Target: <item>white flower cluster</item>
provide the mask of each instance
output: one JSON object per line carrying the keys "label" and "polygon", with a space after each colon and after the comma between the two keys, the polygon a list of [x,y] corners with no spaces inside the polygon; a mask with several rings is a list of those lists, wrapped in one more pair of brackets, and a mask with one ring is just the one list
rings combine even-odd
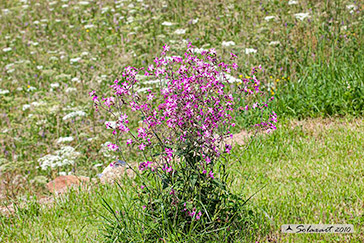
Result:
{"label": "white flower cluster", "polygon": [[222,44],[222,46],[226,46],[227,47],[236,45],[235,42],[231,41],[223,41]]}
{"label": "white flower cluster", "polygon": [[298,19],[302,21],[305,19],[310,17],[309,13],[298,13],[293,15]]}
{"label": "white flower cluster", "polygon": [[246,48],[245,50],[245,54],[257,53],[256,52],[258,51],[256,49],[252,48]]}
{"label": "white flower cluster", "polygon": [[9,92],[9,90],[4,90],[0,89],[0,94],[8,94]]}
{"label": "white flower cluster", "polygon": [[74,117],[82,116],[86,116],[86,113],[83,111],[76,111],[72,112],[64,116],[63,119],[64,121]]}
{"label": "white flower cluster", "polygon": [[222,73],[224,74],[218,75],[219,80],[223,82],[228,81],[230,83],[240,82],[241,80],[230,75],[226,73]]}
{"label": "white flower cluster", "polygon": [[70,142],[74,140],[74,138],[72,137],[60,137],[57,141],[57,143],[61,143]]}
{"label": "white flower cluster", "polygon": [[38,161],[42,170],[45,170],[50,167],[50,168],[61,167],[67,165],[72,165],[75,163],[75,159],[81,154],[78,152],[76,152],[74,148],[69,146],[65,146],[55,152],[55,154],[50,154],[46,155],[43,157],[38,159]]}
{"label": "white flower cluster", "polygon": [[290,0],[288,3],[288,5],[294,5],[298,4],[298,2],[294,0]]}

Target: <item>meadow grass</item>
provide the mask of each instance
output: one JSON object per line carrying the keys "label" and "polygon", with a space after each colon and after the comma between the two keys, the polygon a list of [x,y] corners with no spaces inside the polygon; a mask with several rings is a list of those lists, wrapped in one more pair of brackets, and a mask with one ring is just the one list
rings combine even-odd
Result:
{"label": "meadow grass", "polygon": [[[363,115],[363,42],[364,21],[362,12],[364,4],[347,0],[325,1],[314,1],[302,0],[290,6],[287,1],[250,0],[238,1],[177,0],[163,1],[44,1],[12,1],[0,0],[0,115],[0,199],[3,204],[22,201],[26,195],[41,197],[48,194],[43,184],[61,174],[73,174],[94,177],[108,164],[115,159],[115,155],[105,151],[103,144],[111,139],[111,130],[104,130],[104,123],[110,119],[94,112],[88,94],[90,90],[97,89],[105,92],[112,81],[118,78],[126,65],[145,65],[151,62],[164,44],[169,44],[176,54],[182,55],[188,40],[199,48],[216,48],[219,54],[227,56],[230,51],[238,54],[239,72],[244,76],[249,75],[250,67],[262,65],[264,69],[261,79],[266,90],[277,97],[274,107],[280,119],[287,117],[296,118],[349,115],[359,117]],[[287,143],[278,148],[265,140],[267,152],[249,169],[261,176],[263,181],[269,178],[264,175],[274,162],[262,163],[273,156],[291,169],[305,165],[304,160],[316,153],[317,170],[323,169],[325,162],[343,169],[347,164],[351,170],[339,170],[340,180],[349,180],[348,174],[360,173],[360,163],[355,168],[351,161],[358,161],[360,153],[356,148],[362,144],[343,139],[347,133],[331,129],[321,136],[333,137],[334,144],[320,144],[317,139],[302,145],[301,139],[314,134],[302,135],[302,131],[285,129],[268,138],[278,141],[289,139],[296,142],[289,148]],[[21,223],[26,215],[33,215],[32,210],[14,222],[27,232],[22,236],[8,228],[13,224],[8,221],[5,232],[13,232],[8,236],[1,236],[26,241],[26,237],[40,240],[48,239],[52,241],[73,240],[66,235],[45,235],[41,228],[53,220],[63,218],[65,204],[55,207],[55,212],[41,210],[36,222],[40,233],[33,235],[31,221]],[[54,153],[64,145],[73,146],[80,154],[74,166],[65,166],[49,170],[41,170],[38,159],[45,155]],[[98,238],[96,231],[79,231],[80,214],[89,215],[88,208],[77,209],[81,203],[76,199],[72,199],[75,206],[64,219],[74,223],[59,222],[69,229],[74,240]],[[268,215],[275,210],[283,210],[279,195],[288,189],[281,186],[275,190],[268,188],[272,197],[252,203],[264,208]],[[335,184],[336,188],[329,195],[341,194],[331,200],[338,203],[345,199],[345,204],[358,208],[350,203],[350,198],[359,193],[359,189],[344,189]],[[319,201],[318,196],[312,201],[308,192],[303,191],[293,198],[301,204]],[[298,173],[288,179],[282,171],[276,171],[276,176],[281,176],[281,180],[295,179],[305,180],[307,175]],[[300,217],[296,206],[285,206],[291,217]],[[97,195],[81,194],[86,195],[88,206],[96,203]],[[85,116],[76,116],[66,119],[68,113],[84,111]],[[247,127],[246,118],[240,115],[238,127]],[[285,154],[300,149],[304,151],[295,157],[292,153],[289,161]],[[349,155],[341,154],[340,148],[353,146]],[[307,17],[302,20],[294,16],[298,13],[308,13]],[[72,141],[58,143],[59,138],[72,137]],[[140,88],[156,87],[152,84],[141,83]],[[330,156],[325,146],[331,146],[335,154]],[[254,143],[247,154],[253,159]],[[275,227],[271,237],[281,237]],[[137,160],[138,154],[130,153],[130,160]],[[257,189],[253,183],[246,188],[252,191]],[[92,215],[86,227],[92,227],[91,219],[96,219]],[[360,135],[360,126],[358,135],[348,135],[351,140]],[[313,213],[307,212],[308,219],[314,219]],[[345,212],[334,214],[339,220]],[[114,194],[108,190],[100,195]],[[280,218],[288,217],[282,211]],[[311,146],[314,152],[306,150]],[[329,203],[328,198],[323,201]]]}
{"label": "meadow grass", "polygon": [[[364,168],[362,163],[363,151],[359,149],[364,146],[364,124],[362,119],[350,118],[340,119],[314,119],[306,121],[284,121],[273,134],[255,137],[248,150],[238,146],[234,148],[230,159],[231,169],[232,189],[247,198],[257,192],[246,206],[254,213],[248,228],[250,235],[241,242],[360,242],[364,241],[363,228],[363,194],[362,179]],[[101,215],[107,216],[107,211],[102,205],[102,197],[115,210],[122,212],[121,204],[128,200],[132,200],[133,192],[127,189],[133,186],[132,181],[126,179],[121,181],[125,195],[120,196],[118,186],[98,186],[88,191],[72,192],[56,200],[50,208],[30,200],[25,209],[21,209],[9,217],[1,216],[0,227],[3,229],[0,236],[4,242],[27,242],[31,241],[44,242],[82,242],[89,241],[101,242],[105,240],[98,230],[103,227]],[[339,224],[354,224],[355,234],[281,234],[280,229],[281,224],[309,224]],[[256,153],[263,148],[263,154]]]}
{"label": "meadow grass", "polygon": [[[87,93],[94,88],[105,92],[110,82],[120,76],[123,67],[127,65],[143,65],[151,62],[164,44],[170,44],[176,53],[181,55],[188,40],[200,48],[215,48],[221,53],[233,52],[238,54],[241,74],[245,77],[251,67],[261,64],[265,71],[261,78],[267,91],[273,93],[278,91],[278,100],[276,107],[279,115],[299,117],[345,114],[362,115],[363,76],[360,71],[363,63],[362,33],[363,29],[362,5],[356,4],[349,8],[351,1],[301,1],[291,6],[285,1],[246,1],[217,2],[195,1],[63,1],[1,1],[1,35],[0,39],[1,55],[0,108],[3,112],[0,121],[0,133],[2,152],[0,156],[2,177],[6,184],[6,197],[11,198],[27,190],[40,191],[43,182],[54,177],[60,172],[95,176],[102,167],[93,167],[100,164],[106,165],[113,160],[113,155],[107,154],[101,145],[110,140],[110,133],[104,131],[103,126],[107,118],[94,113]],[[66,143],[82,153],[75,166],[67,166],[51,171],[42,171],[37,160],[47,154],[53,153]],[[85,115],[64,120],[65,116],[76,111],[85,111]],[[57,143],[60,137],[72,137],[74,141]],[[308,13],[308,17],[302,20],[295,17],[296,13]],[[247,54],[246,49],[255,49],[256,53]],[[231,40],[235,45],[221,45]],[[141,88],[152,85],[142,84]]]}

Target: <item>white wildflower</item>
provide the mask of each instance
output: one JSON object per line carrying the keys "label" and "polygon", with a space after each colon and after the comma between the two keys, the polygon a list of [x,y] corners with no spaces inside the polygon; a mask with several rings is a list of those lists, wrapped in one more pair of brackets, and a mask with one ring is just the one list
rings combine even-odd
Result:
{"label": "white wildflower", "polygon": [[87,1],[80,1],[79,3],[80,5],[84,5],[84,6],[89,4],[89,2]]}
{"label": "white wildflower", "polygon": [[32,102],[31,105],[35,107],[42,106],[42,105],[46,105],[47,103],[43,101],[38,101],[40,102],[34,101],[36,102]]}
{"label": "white wildflower", "polygon": [[6,94],[9,93],[9,90],[4,90],[0,89],[0,95]]}
{"label": "white wildflower", "polygon": [[272,46],[273,45],[280,45],[280,42],[278,41],[272,41],[268,44]]}
{"label": "white wildflower", "polygon": [[4,52],[8,52],[12,50],[12,48],[10,47],[6,48],[3,49]]}
{"label": "white wildflower", "polygon": [[2,11],[5,15],[11,12],[10,11],[9,9],[8,9],[2,9]]}
{"label": "white wildflower", "polygon": [[358,8],[356,5],[352,4],[351,5],[347,5],[346,7],[349,11],[350,9],[350,13],[354,13],[354,10],[355,12]]}
{"label": "white wildflower", "polygon": [[63,119],[64,121],[74,117],[77,117],[86,116],[86,113],[83,111],[76,111],[72,112],[63,117]]}
{"label": "white wildflower", "polygon": [[82,59],[79,57],[71,59],[70,60],[71,64],[76,63],[74,62],[78,62]]}
{"label": "white wildflower", "polygon": [[76,88],[72,88],[70,87],[66,89],[65,92],[68,93],[75,92],[78,90]]}
{"label": "white wildflower", "polygon": [[55,153],[46,155],[43,157],[38,159],[38,161],[42,170],[45,170],[50,167],[51,168],[60,167],[68,165],[72,165],[74,164],[76,159],[80,156],[80,152],[76,152],[74,148],[69,146],[64,146],[66,147],[63,147],[59,150],[55,151]]}
{"label": "white wildflower", "polygon": [[61,85],[58,83],[54,83],[50,84],[51,88],[57,88]]}
{"label": "white wildflower", "polygon": [[7,70],[14,66],[14,63],[9,63],[11,64],[7,64],[5,67],[6,70],[7,68]]}
{"label": "white wildflower", "polygon": [[199,18],[194,19],[192,20],[192,24],[196,24],[199,20]]}
{"label": "white wildflower", "polygon": [[83,52],[82,51],[81,56],[86,56],[90,54],[87,52]]}
{"label": "white wildflower", "polygon": [[91,24],[87,24],[89,25],[85,25],[84,28],[86,29],[90,29],[95,27],[95,25]]}
{"label": "white wildflower", "polygon": [[42,70],[43,68],[44,67],[40,65],[36,67],[38,70]]}
{"label": "white wildflower", "polygon": [[255,53],[258,51],[256,49],[252,48],[246,48],[245,50],[245,54]]}
{"label": "white wildflower", "polygon": [[24,104],[26,105],[23,105],[22,110],[24,111],[30,108],[32,106],[28,104]]}
{"label": "white wildflower", "polygon": [[225,73],[218,75],[219,80],[222,81],[228,81],[230,83],[240,82],[241,80],[230,75]]}
{"label": "white wildflower", "polygon": [[294,5],[298,4],[298,2],[294,0],[290,0],[288,3],[288,5]]}
{"label": "white wildflower", "polygon": [[160,25],[167,26],[171,26],[175,24],[170,22],[165,21]]}
{"label": "white wildflower", "polygon": [[57,141],[57,143],[60,143],[71,142],[75,139],[72,137],[60,137]]}
{"label": "white wildflower", "polygon": [[302,21],[306,18],[310,17],[309,13],[298,13],[293,15],[298,19]]}
{"label": "white wildflower", "polygon": [[129,16],[127,19],[127,23],[132,23],[134,21],[134,17],[133,16]]}
{"label": "white wildflower", "polygon": [[68,4],[64,4],[60,7],[64,8],[68,8],[70,6]]}
{"label": "white wildflower", "polygon": [[223,41],[222,44],[222,46],[226,46],[227,47],[236,45],[235,42],[231,41],[226,41],[228,42]]}
{"label": "white wildflower", "polygon": [[266,16],[264,19],[267,21],[273,20],[277,20],[278,18],[275,16]]}
{"label": "white wildflower", "polygon": [[29,93],[29,91],[33,91],[37,89],[38,88],[32,87],[34,86],[29,86],[27,90]]}
{"label": "white wildflower", "polygon": [[80,81],[80,79],[76,77],[75,77],[71,79],[72,82],[76,82],[79,83]]}
{"label": "white wildflower", "polygon": [[174,31],[174,33],[180,35],[181,34],[185,34],[186,32],[186,30],[184,29],[178,29]]}
{"label": "white wildflower", "polygon": [[357,6],[353,4],[349,5],[347,5],[346,8],[350,10],[356,10],[357,8]]}

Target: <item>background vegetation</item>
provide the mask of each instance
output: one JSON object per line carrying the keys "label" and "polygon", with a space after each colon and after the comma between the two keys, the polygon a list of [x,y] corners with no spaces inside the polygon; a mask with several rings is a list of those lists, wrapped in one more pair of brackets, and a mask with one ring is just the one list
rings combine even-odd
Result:
{"label": "background vegetation", "polygon": [[[244,181],[247,197],[266,184],[265,189],[254,197],[249,205],[266,216],[251,221],[264,223],[253,226],[252,241],[290,241],[321,240],[325,242],[363,241],[363,194],[362,185],[363,131],[362,120],[364,99],[363,44],[364,21],[363,17],[364,3],[360,1],[281,1],[255,0],[233,1],[178,0],[162,1],[141,0],[133,1],[26,1],[12,1],[0,0],[0,116],[0,199],[3,205],[25,202],[27,206],[11,216],[0,216],[0,241],[61,241],[102,241],[102,235],[98,233],[101,196],[112,201],[117,198],[117,190],[110,186],[96,187],[89,192],[73,193],[56,200],[52,210],[38,204],[33,197],[41,198],[48,194],[43,184],[61,174],[74,174],[94,177],[114,159],[113,154],[107,153],[103,146],[110,138],[110,133],[104,129],[105,118],[94,112],[87,93],[92,89],[106,90],[111,81],[119,77],[125,65],[145,65],[150,62],[166,42],[181,56],[188,40],[200,48],[216,48],[219,54],[236,53],[239,58],[241,76],[249,75],[251,66],[263,65],[264,73],[260,76],[269,92],[276,95],[275,110],[283,124],[272,136],[258,137],[247,151],[235,147],[234,155],[241,157],[242,164],[232,162],[231,173],[237,178],[233,188],[239,189]],[[280,225],[285,223],[353,223],[357,232],[353,235],[280,235]],[[45,155],[54,153],[66,143],[80,153],[75,166],[67,166],[52,170],[41,170],[38,159]],[[267,153],[259,156],[253,152],[262,145]],[[72,142],[58,142],[61,137],[73,137]],[[311,120],[310,117],[335,117],[335,120],[325,119]],[[238,127],[245,128],[244,117],[240,117]],[[140,88],[156,87],[145,82]],[[131,154],[130,160],[136,160],[138,154]],[[67,116],[73,112],[84,115]]]}

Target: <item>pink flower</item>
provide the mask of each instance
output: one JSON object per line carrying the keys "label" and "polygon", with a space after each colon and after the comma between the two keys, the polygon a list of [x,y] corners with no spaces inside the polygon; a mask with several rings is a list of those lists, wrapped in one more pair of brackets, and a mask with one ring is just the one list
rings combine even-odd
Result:
{"label": "pink flower", "polygon": [[213,179],[214,179],[214,172],[213,174],[212,169],[209,173],[209,177]]}
{"label": "pink flower", "polygon": [[95,95],[96,91],[95,90],[90,92],[89,93],[90,98],[91,97]]}
{"label": "pink flower", "polygon": [[196,216],[196,220],[199,220],[202,214],[202,213],[203,212],[199,211]]}
{"label": "pink flower", "polygon": [[170,46],[166,45],[164,47],[163,45],[163,50],[166,52],[170,50]]}
{"label": "pink flower", "polygon": [[133,140],[132,139],[128,139],[126,143],[128,145],[132,144]]}
{"label": "pink flower", "polygon": [[139,145],[139,149],[141,150],[144,150],[146,146],[142,143]]}
{"label": "pink flower", "polygon": [[172,189],[171,188],[170,195],[175,195],[175,191],[176,190]]}
{"label": "pink flower", "polygon": [[151,167],[152,166],[152,162],[151,161],[148,161],[140,163],[139,168],[140,171],[143,171]]}
{"label": "pink flower", "polygon": [[119,147],[115,144],[110,143],[109,145],[108,143],[108,146],[109,150],[114,151],[118,150]]}

